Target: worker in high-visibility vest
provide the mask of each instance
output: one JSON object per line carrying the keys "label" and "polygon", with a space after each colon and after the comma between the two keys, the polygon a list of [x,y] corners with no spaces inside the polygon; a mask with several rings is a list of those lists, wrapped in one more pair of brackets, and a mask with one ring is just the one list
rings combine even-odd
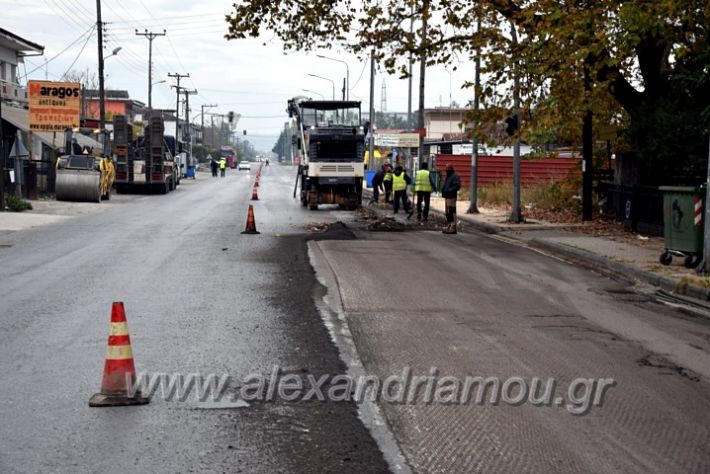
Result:
{"label": "worker in high-visibility vest", "polygon": [[420,169],[415,174],[414,190],[416,194],[416,198],[417,219],[420,220],[427,221],[430,207],[430,198],[432,190],[436,187],[433,178],[428,169],[428,162],[423,162]]}
{"label": "worker in high-visibility vest", "polygon": [[226,169],[226,159],[223,157],[222,157],[219,162],[220,174],[221,177],[225,177]]}
{"label": "worker in high-visibility vest", "polygon": [[406,173],[401,166],[397,166],[394,171],[392,179],[392,185],[394,193],[394,201],[393,210],[395,214],[397,214],[401,203],[404,210],[408,215],[407,218],[411,217],[413,210],[410,210],[410,205],[407,194],[407,187],[411,182],[411,178]]}
{"label": "worker in high-visibility vest", "polygon": [[392,168],[391,164],[387,162],[384,165],[385,172],[383,180],[383,184],[385,193],[385,203],[387,204],[391,203],[393,182],[393,175]]}

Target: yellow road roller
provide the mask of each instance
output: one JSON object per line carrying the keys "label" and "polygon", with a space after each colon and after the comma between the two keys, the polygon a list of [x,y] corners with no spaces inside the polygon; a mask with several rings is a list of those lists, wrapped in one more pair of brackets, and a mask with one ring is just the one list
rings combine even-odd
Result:
{"label": "yellow road roller", "polygon": [[59,158],[57,162],[56,189],[56,199],[62,201],[101,202],[102,199],[110,200],[110,192],[115,176],[115,168],[113,163],[110,159],[89,155],[64,155]]}

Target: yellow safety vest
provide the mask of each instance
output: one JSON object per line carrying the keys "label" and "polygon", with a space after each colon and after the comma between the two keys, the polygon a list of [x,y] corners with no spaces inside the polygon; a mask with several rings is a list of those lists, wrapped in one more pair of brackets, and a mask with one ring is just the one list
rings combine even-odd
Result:
{"label": "yellow safety vest", "polygon": [[226,167],[226,160],[220,160],[219,165],[220,169],[225,169]]}
{"label": "yellow safety vest", "polygon": [[429,177],[429,171],[423,169],[416,172],[414,189],[415,191],[430,192],[432,191],[432,189]]}
{"label": "yellow safety vest", "polygon": [[392,181],[393,175],[393,173],[391,172],[387,172],[384,177],[383,180],[384,181]]}
{"label": "yellow safety vest", "polygon": [[407,184],[404,177],[405,175],[403,171],[399,176],[395,175],[393,175],[393,190],[396,191],[402,191],[406,190]]}

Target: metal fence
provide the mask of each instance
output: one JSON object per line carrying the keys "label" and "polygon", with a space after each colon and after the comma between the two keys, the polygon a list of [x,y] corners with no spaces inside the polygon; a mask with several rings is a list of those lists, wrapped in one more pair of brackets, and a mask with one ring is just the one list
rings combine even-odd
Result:
{"label": "metal fence", "polygon": [[599,197],[605,200],[605,212],[623,222],[626,227],[638,233],[649,235],[662,236],[664,227],[663,222],[663,193],[655,186],[643,186],[639,185],[629,186],[610,183],[599,183]]}

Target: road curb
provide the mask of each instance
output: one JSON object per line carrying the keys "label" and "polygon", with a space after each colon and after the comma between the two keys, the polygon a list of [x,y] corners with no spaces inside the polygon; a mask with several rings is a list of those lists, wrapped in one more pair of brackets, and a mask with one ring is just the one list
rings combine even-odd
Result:
{"label": "road curb", "polygon": [[[529,246],[555,253],[564,257],[568,257],[584,261],[595,267],[600,267],[609,271],[626,276],[630,276],[638,280],[674,293],[687,296],[706,301],[710,301],[710,289],[684,282],[633,266],[612,261],[605,257],[561,244],[534,238],[526,242]],[[478,221],[464,215],[456,215],[458,219],[478,230],[491,235],[499,234],[508,230],[497,225]],[[444,216],[445,212],[431,207],[429,212]],[[526,241],[511,236],[509,237],[522,243]],[[522,230],[536,230],[523,228]]]}
{"label": "road curb", "polygon": [[710,300],[710,289],[687,283],[630,265],[612,261],[605,257],[582,250],[573,248],[566,245],[547,241],[539,239],[531,239],[528,243],[530,246],[555,253],[560,255],[583,260],[590,263],[624,275],[629,275],[639,280],[675,293],[688,296],[706,301]]}

